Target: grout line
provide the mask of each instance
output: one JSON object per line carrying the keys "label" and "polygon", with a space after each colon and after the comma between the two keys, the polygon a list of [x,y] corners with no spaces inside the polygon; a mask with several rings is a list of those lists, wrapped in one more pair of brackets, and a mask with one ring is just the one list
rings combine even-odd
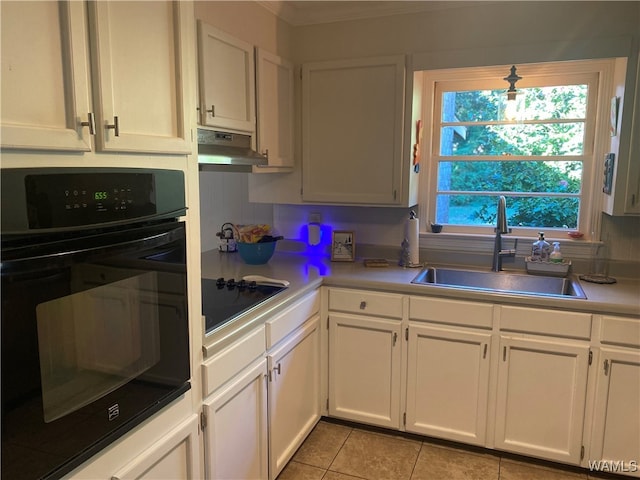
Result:
{"label": "grout line", "polygon": [[408,480],[411,480],[415,472],[416,467],[421,453],[424,446],[424,442],[425,441],[421,442],[420,448],[417,455],[411,472]]}
{"label": "grout line", "polygon": [[[327,470],[328,472],[335,461],[335,460],[343,448],[347,441],[350,437],[354,429],[353,427],[350,427],[349,433],[347,435],[334,456],[333,457],[328,467],[327,466]],[[339,473],[341,472],[336,472]]]}

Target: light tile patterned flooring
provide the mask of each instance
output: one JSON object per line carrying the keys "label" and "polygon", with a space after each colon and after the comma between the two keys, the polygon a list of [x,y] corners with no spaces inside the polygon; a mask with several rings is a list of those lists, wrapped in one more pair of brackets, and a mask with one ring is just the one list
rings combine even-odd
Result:
{"label": "light tile patterned flooring", "polygon": [[459,448],[455,445],[429,441],[425,438],[328,420],[323,418],[314,429],[276,480],[354,480],[358,479],[373,480],[567,480],[604,478],[588,475],[582,470],[523,461],[519,458],[508,458],[498,452],[473,448]]}

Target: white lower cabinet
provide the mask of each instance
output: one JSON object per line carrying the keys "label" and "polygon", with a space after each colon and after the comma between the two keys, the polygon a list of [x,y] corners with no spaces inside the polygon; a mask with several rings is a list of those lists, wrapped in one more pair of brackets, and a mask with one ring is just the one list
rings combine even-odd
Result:
{"label": "white lower cabinet", "polygon": [[194,414],[191,418],[185,421],[158,441],[127,465],[113,475],[110,480],[166,479],[179,480],[188,480],[201,477],[200,463],[200,450],[198,428],[198,416]]}
{"label": "white lower cabinet", "polygon": [[262,325],[215,354],[203,364],[203,385],[206,398],[204,402],[205,460],[206,478],[213,480],[226,480],[241,479],[260,480],[275,479],[320,418],[320,363],[319,292],[314,291],[270,318]]}
{"label": "white lower cabinet", "polygon": [[330,313],[329,318],[329,415],[374,425],[398,429],[400,424],[401,323],[394,320],[337,313]]}
{"label": "white lower cabinet", "polygon": [[589,459],[592,465],[598,461],[596,469],[618,473],[627,473],[640,478],[640,352],[613,348],[601,348],[597,375],[597,386],[591,452]]}
{"label": "white lower cabinet", "polygon": [[266,480],[268,475],[267,399],[266,383],[267,373],[267,361],[263,358],[242,373],[204,404],[206,419],[206,474],[208,479],[247,479]]}
{"label": "white lower cabinet", "polygon": [[407,431],[483,446],[485,443],[489,386],[491,334],[411,324],[408,328],[408,352],[406,426]]}
{"label": "white lower cabinet", "polygon": [[583,452],[582,443],[583,425],[585,409],[587,377],[589,361],[589,346],[581,343],[511,337],[503,335],[500,339],[500,354],[498,372],[495,443],[496,448],[570,464],[580,464]]}
{"label": "white lower cabinet", "polygon": [[[289,337],[267,353],[269,383],[268,388],[269,433],[269,479],[275,479],[316,424],[320,417],[320,343],[319,318],[317,315]],[[254,478],[249,475],[241,478]]]}
{"label": "white lower cabinet", "polygon": [[590,452],[587,465],[595,470],[624,474],[640,478],[640,321],[636,318],[603,316],[601,324],[601,344],[598,361],[595,367],[596,382],[594,412],[592,428]]}
{"label": "white lower cabinet", "polygon": [[[275,480],[317,422],[321,414],[322,348],[328,348],[328,412],[330,416],[559,462],[639,477],[640,441],[640,331],[637,318],[600,317],[601,334],[592,338],[593,316],[587,313],[490,304],[340,288],[328,288],[328,341],[321,347],[320,306],[319,291],[313,292],[267,321],[264,329],[257,330],[205,363],[205,391],[214,395],[204,404],[208,419],[206,438],[206,477],[213,479],[249,478]],[[218,367],[235,364],[250,365],[225,384]]]}
{"label": "white lower cabinet", "polygon": [[398,429],[400,425],[400,413],[402,357],[401,322],[403,315],[403,296],[377,292],[333,288],[328,290],[329,326],[329,415],[341,418],[384,427]]}

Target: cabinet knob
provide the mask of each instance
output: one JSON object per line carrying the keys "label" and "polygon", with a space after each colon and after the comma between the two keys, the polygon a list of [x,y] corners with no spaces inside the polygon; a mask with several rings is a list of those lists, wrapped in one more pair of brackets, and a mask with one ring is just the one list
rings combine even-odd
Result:
{"label": "cabinet knob", "polygon": [[270,150],[266,149],[262,152],[262,155],[266,157],[268,161],[269,157],[269,151]]}
{"label": "cabinet knob", "polygon": [[88,120],[85,122],[80,122],[80,125],[84,127],[84,126],[88,126],[90,135],[95,135],[95,117],[93,113],[89,112],[88,115]]}
{"label": "cabinet knob", "polygon": [[360,309],[363,310],[365,309],[367,304],[366,305],[366,301],[361,301],[360,305]]}
{"label": "cabinet knob", "polygon": [[114,135],[117,137],[119,137],[119,123],[118,116],[114,116],[114,123],[105,125],[105,128],[108,129],[113,129],[114,131]]}

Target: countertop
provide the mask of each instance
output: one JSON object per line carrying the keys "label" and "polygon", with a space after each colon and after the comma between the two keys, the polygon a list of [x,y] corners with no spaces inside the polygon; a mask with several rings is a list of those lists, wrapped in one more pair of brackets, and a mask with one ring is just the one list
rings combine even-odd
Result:
{"label": "countertop", "polygon": [[404,268],[390,262],[389,267],[365,267],[361,259],[351,262],[332,262],[325,256],[311,257],[301,253],[277,252],[266,265],[246,265],[238,254],[212,250],[202,254],[202,277],[215,279],[220,277],[240,279],[245,275],[255,274],[290,281],[290,287],[252,310],[207,335],[204,343],[207,356],[229,344],[252,329],[264,322],[273,311],[289,304],[321,285],[338,287],[368,289],[404,294],[456,298],[472,301],[484,301],[499,304],[509,304],[595,313],[640,317],[640,280],[619,278],[616,284],[602,285],[579,281],[588,299],[535,296],[496,292],[411,284],[411,280],[420,272],[421,268]]}

